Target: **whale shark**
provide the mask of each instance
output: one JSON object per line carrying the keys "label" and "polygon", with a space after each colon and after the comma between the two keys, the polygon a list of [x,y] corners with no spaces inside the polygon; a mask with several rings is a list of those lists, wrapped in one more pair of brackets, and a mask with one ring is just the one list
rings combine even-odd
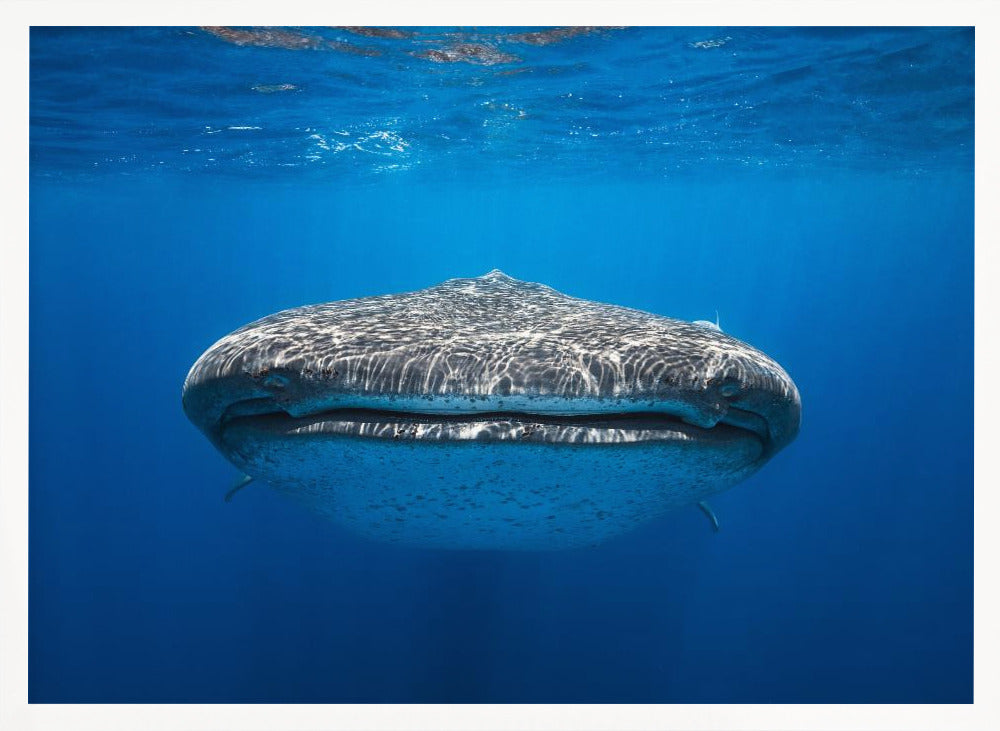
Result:
{"label": "whale shark", "polygon": [[479,277],[451,279],[419,291],[342,300],[288,309],[243,326],[212,345],[195,361],[183,385],[182,406],[188,417],[244,476],[226,498],[253,479],[288,495],[341,526],[369,538],[417,546],[458,549],[551,550],[599,544],[680,507],[698,505],[719,526],[704,500],[747,479],[797,436],[802,406],[796,384],[775,360],[716,327],[569,296],[543,284],[521,281],[495,270]]}

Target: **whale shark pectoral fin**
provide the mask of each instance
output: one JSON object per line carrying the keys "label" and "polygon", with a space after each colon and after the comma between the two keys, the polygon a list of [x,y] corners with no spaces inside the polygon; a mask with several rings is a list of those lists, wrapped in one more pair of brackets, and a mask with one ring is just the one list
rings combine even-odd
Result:
{"label": "whale shark pectoral fin", "polygon": [[717,517],[711,507],[704,501],[700,501],[696,504],[702,512],[707,516],[711,523],[714,532],[718,532],[720,529],[720,525]]}
{"label": "whale shark pectoral fin", "polygon": [[224,502],[230,502],[233,496],[244,487],[252,482],[254,478],[248,475],[242,475],[236,482],[230,490],[226,494],[224,498]]}

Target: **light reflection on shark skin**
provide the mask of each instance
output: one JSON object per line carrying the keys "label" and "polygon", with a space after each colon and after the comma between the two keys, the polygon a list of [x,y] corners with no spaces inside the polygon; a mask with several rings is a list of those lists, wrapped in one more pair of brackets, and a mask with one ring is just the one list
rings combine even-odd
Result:
{"label": "light reflection on shark skin", "polygon": [[479,278],[449,280],[424,290],[313,305],[276,313],[225,336],[197,360],[184,384],[183,405],[189,417],[239,470],[299,499],[315,511],[368,537],[417,545],[448,548],[550,549],[596,544],[677,507],[694,504],[749,477],[798,434],[801,405],[794,383],[775,360],[716,329],[626,308],[569,297],[543,285],[519,281],[495,270]]}

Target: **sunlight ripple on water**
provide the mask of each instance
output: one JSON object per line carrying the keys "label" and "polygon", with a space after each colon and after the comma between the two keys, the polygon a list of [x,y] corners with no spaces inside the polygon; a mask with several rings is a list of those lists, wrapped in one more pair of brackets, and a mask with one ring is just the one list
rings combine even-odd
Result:
{"label": "sunlight ripple on water", "polygon": [[936,168],[971,165],[973,151],[972,29],[556,28],[552,29],[214,28],[33,29],[31,60],[31,173],[56,176],[163,171],[275,176],[289,172],[339,180],[418,170],[436,178],[458,177],[486,167],[530,177],[544,167],[547,176],[672,175],[711,165],[733,168],[867,167],[917,173]]}

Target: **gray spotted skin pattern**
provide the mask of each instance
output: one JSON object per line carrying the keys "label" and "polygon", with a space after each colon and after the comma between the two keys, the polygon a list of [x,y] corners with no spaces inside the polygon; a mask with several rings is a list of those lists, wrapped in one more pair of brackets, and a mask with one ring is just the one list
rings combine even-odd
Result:
{"label": "gray spotted skin pattern", "polygon": [[340,301],[285,310],[247,325],[216,343],[192,368],[184,388],[220,379],[249,376],[262,384],[261,396],[284,397],[273,390],[287,389],[282,373],[296,381],[286,395],[295,415],[339,405],[388,407],[399,401],[405,410],[523,410],[542,413],[679,410],[694,423],[710,427],[721,417],[718,390],[729,384],[747,383],[785,399],[798,399],[794,385],[778,364],[759,351],[720,332],[689,323],[628,308],[569,297],[545,285],[518,281],[496,270],[478,278],[456,279],[416,292]]}
{"label": "gray spotted skin pattern", "polygon": [[772,358],[717,329],[618,306],[573,298],[541,284],[522,282],[495,271],[478,278],[453,279],[419,291],[298,307],[266,317],[223,337],[197,360],[184,383],[183,404],[188,416],[226,457],[244,473],[307,504],[311,509],[357,532],[376,539],[447,548],[544,549],[594,544],[680,506],[692,505],[750,476],[798,434],[801,405],[794,382]]}
{"label": "gray spotted skin pattern", "polygon": [[330,439],[322,435],[285,437],[250,428],[246,435],[234,434],[247,458],[237,457],[237,465],[323,517],[358,534],[385,542],[444,549],[550,550],[595,545],[675,509],[694,504],[739,482],[755,469],[751,461],[760,448],[744,441],[727,450],[707,449],[692,441],[591,446],[479,441],[455,442],[345,438]]}

